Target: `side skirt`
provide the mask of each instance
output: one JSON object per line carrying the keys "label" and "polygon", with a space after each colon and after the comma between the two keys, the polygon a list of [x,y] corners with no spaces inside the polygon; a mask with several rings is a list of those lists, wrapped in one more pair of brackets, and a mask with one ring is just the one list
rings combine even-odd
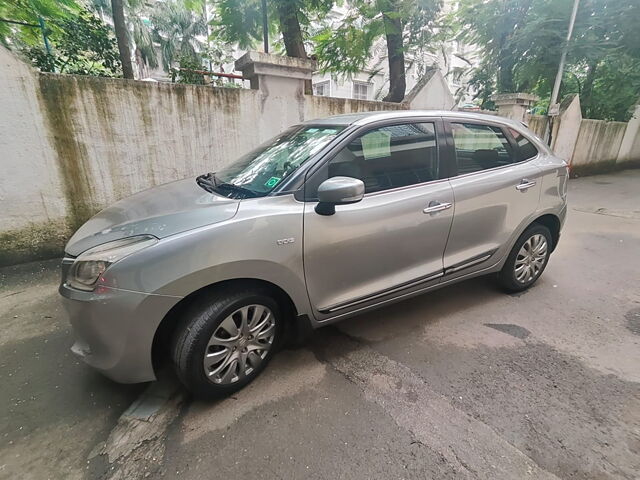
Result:
{"label": "side skirt", "polygon": [[413,291],[402,293],[399,292],[396,296],[379,301],[348,312],[340,314],[318,321],[319,320],[312,321],[314,328],[318,328],[372,310],[423,294],[446,286],[455,283],[468,279],[498,271],[500,267],[500,259],[485,268],[460,276],[453,278],[449,278],[453,273],[457,273],[460,271],[449,272],[442,276],[440,282]]}

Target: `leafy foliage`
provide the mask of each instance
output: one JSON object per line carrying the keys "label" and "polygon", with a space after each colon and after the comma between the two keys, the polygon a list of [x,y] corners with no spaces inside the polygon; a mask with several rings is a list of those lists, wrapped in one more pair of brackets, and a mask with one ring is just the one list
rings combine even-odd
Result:
{"label": "leafy foliage", "polygon": [[[477,97],[486,109],[490,104],[489,96],[493,93],[531,91],[546,99],[550,96],[567,30],[573,0],[462,0],[453,18],[453,30],[458,39],[479,46],[482,59],[480,66],[473,73],[470,84],[477,89]],[[640,87],[633,72],[638,72],[638,60],[640,56],[640,2],[629,0],[581,0],[567,59],[568,63],[560,95],[580,92],[584,115],[589,117],[624,120],[628,118],[630,109],[640,97]]]}
{"label": "leafy foliage", "polygon": [[187,57],[180,57],[178,60],[180,67],[172,67],[171,72],[172,82],[176,83],[204,85],[204,75],[197,72],[202,71],[202,66],[198,61],[188,55]]}
{"label": "leafy foliage", "polygon": [[[45,21],[49,34],[59,33],[60,29],[56,22],[71,18],[81,9],[74,0],[0,0],[0,18],[26,23],[37,26],[40,18]],[[24,26],[0,21],[0,43],[8,47],[14,46],[27,47],[42,44],[42,32],[38,27]]]}
{"label": "leafy foliage", "polygon": [[[262,23],[261,0],[220,0],[215,3],[215,10],[216,14],[214,19],[211,23],[213,30],[213,35],[224,42],[235,43],[242,49],[249,49],[254,47],[262,38]],[[272,15],[268,17],[273,20],[269,26],[271,31],[275,25],[274,20],[275,17]]]}
{"label": "leafy foliage", "polygon": [[[338,73],[355,73],[365,68],[375,52],[375,43],[385,34],[384,15],[400,19],[403,27],[402,33],[405,52],[417,57],[425,51],[432,51],[431,43],[434,39],[438,12],[441,6],[439,0],[402,0],[394,2],[383,0],[355,0],[350,2],[350,9],[338,25],[327,25],[314,39],[316,46],[315,52],[322,70]],[[392,4],[398,11],[388,11]]]}
{"label": "leafy foliage", "polygon": [[[399,102],[404,96],[405,53],[411,59],[420,59],[426,51],[431,51],[436,32],[438,13],[442,3],[438,0],[352,0],[347,14],[338,25],[329,25],[314,38],[316,45],[315,52],[322,70],[336,73],[351,74],[365,69],[376,51],[376,44],[384,37],[386,42],[390,71],[390,93],[385,99]],[[399,88],[394,88],[394,83],[399,84]],[[421,65],[423,71],[427,65]]]}
{"label": "leafy foliage", "polygon": [[[211,24],[214,37],[224,42],[235,43],[242,49],[248,49],[253,48],[263,40],[262,8],[261,0],[216,0],[215,5],[215,17]],[[289,37],[296,33],[288,31],[287,24],[293,22],[301,32],[301,41],[308,43],[313,33],[313,23],[319,21],[329,12],[336,2],[332,0],[268,0],[267,4],[268,14],[268,26],[270,37],[277,38],[273,34],[277,32],[282,34],[286,43]]]}
{"label": "leafy foliage", "polygon": [[201,68],[199,53],[205,48],[199,37],[207,35],[206,24],[203,17],[186,7],[184,3],[179,1],[167,1],[158,3],[151,13],[150,18],[153,28],[153,39],[160,44],[164,69],[169,70],[175,61],[186,62],[198,62],[198,68]]}
{"label": "leafy foliage", "polygon": [[74,74],[104,76],[120,76],[119,56],[115,40],[112,35],[110,29],[96,17],[87,11],[81,11],[78,16],[63,20],[58,24],[60,28],[51,37],[53,52],[49,55],[42,46],[33,46],[26,49],[25,53],[39,69],[43,71]]}

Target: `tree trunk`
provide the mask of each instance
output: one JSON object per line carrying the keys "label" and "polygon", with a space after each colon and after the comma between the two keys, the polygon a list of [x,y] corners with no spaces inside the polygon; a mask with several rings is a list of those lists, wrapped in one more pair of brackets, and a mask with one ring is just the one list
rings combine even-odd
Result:
{"label": "tree trunk", "polygon": [[129,46],[127,26],[125,20],[122,0],[111,0],[113,21],[114,21],[114,27],[122,68],[124,78],[133,79],[134,77]]}
{"label": "tree trunk", "polygon": [[588,66],[587,74],[583,85],[581,94],[580,99],[582,110],[582,114],[584,118],[590,118],[592,102],[593,87],[596,77],[596,73],[599,61],[592,61]]}
{"label": "tree trunk", "polygon": [[387,2],[388,9],[382,12],[387,46],[390,84],[388,93],[383,99],[383,101],[400,103],[404,99],[406,90],[405,62],[404,55],[403,37],[402,36],[403,30],[402,21],[393,2]]}
{"label": "tree trunk", "polygon": [[303,41],[302,33],[298,17],[298,11],[294,1],[290,0],[278,0],[276,3],[280,27],[283,37],[287,56],[306,59],[308,58]]}
{"label": "tree trunk", "polygon": [[499,61],[497,80],[497,93],[516,93],[513,71],[514,66],[512,61],[508,59],[504,59]]}

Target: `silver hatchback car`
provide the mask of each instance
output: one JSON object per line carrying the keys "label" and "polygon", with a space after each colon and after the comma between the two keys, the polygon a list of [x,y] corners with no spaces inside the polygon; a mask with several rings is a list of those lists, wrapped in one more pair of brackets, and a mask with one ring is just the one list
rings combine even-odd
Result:
{"label": "silver hatchback car", "polygon": [[304,337],[311,329],[474,276],[495,274],[502,287],[510,292],[527,289],[540,277],[558,241],[566,213],[567,165],[521,124],[497,117],[456,112],[400,111],[342,115],[308,122],[292,127],[222,170],[152,188],[115,203],[89,220],[70,238],[62,265],[61,293],[77,338],[71,351],[115,381],[130,383],[154,380],[158,360],[171,359],[181,381],[199,397],[225,396],[251,382],[264,368],[280,344]]}

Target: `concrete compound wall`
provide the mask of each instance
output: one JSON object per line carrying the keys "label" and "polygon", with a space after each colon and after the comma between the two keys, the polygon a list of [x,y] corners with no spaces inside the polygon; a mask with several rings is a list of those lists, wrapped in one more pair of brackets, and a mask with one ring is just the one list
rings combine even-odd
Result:
{"label": "concrete compound wall", "polygon": [[582,118],[579,95],[571,95],[562,100],[560,107],[560,113],[554,120],[551,147],[555,154],[569,162],[572,176],[577,176],[591,174],[619,168],[631,167],[640,165],[640,107],[636,107],[634,115],[630,122],[617,122]]}
{"label": "concrete compound wall", "polygon": [[629,122],[620,146],[617,161],[619,163],[625,163],[637,161],[640,157],[640,103],[635,108],[634,113]]}
{"label": "concrete compound wall", "polygon": [[575,169],[586,166],[592,166],[596,163],[616,163],[620,147],[627,125],[625,122],[607,122],[599,120],[586,119],[582,119],[571,161],[572,168]]}
{"label": "concrete compound wall", "polygon": [[544,137],[547,119],[547,117],[543,115],[530,115],[528,118],[526,123],[528,124],[530,130],[532,131],[541,138]]}
{"label": "concrete compound wall", "polygon": [[[305,120],[343,113],[377,110],[406,109],[452,109],[455,102],[440,72],[431,70],[408,94],[403,104],[304,95],[304,79],[310,78],[314,67],[299,60],[250,52],[240,68],[251,81],[252,89],[219,88],[37,73],[0,45],[0,195],[0,265],[59,255],[70,233],[95,212],[121,198],[155,185],[219,169],[265,140],[292,125]],[[570,161],[575,172],[582,173],[606,165],[630,164],[640,161],[640,106],[629,123],[583,120],[580,115],[579,99],[564,102],[553,131],[555,152]],[[531,128],[544,135],[544,123],[534,116]]]}
{"label": "concrete compound wall", "polygon": [[404,101],[410,105],[412,109],[439,110],[451,110],[455,104],[455,100],[442,73],[437,68],[433,68],[424,73],[425,74],[411,90],[407,94]]}
{"label": "concrete compound wall", "polygon": [[3,174],[0,178],[0,265],[59,255],[70,234],[95,212],[119,199],[152,186],[218,169],[290,126],[305,120],[343,113],[376,110],[407,109],[407,105],[303,95],[303,82],[275,76],[264,78],[259,89],[219,88],[203,86],[142,82],[129,80],[37,73],[0,45],[0,166]]}

